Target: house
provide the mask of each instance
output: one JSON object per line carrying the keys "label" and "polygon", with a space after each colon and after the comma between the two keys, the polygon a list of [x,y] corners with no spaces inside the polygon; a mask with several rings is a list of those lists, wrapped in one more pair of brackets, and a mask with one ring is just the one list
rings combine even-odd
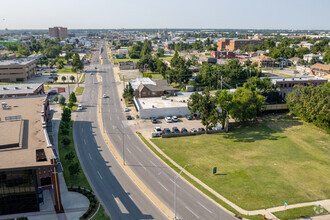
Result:
{"label": "house", "polygon": [[284,58],[278,58],[278,62],[280,67],[284,67],[291,66],[292,65],[292,61],[288,59]]}
{"label": "house", "polygon": [[124,55],[128,54],[128,49],[126,48],[120,48],[122,49],[118,49],[118,54],[120,55]]}
{"label": "house", "polygon": [[294,65],[298,65],[300,63],[301,59],[302,58],[297,57],[294,57],[289,59],[292,63]]}
{"label": "house", "polygon": [[273,58],[263,55],[262,56],[258,56],[254,57],[251,58],[252,63],[257,63],[257,66],[260,67],[274,67],[275,65],[275,60]]}
{"label": "house", "polygon": [[146,77],[140,77],[133,81],[129,82],[133,88],[135,97],[141,98],[148,97],[158,97],[166,95],[174,95],[175,90],[172,86],[168,85],[167,81],[158,79],[156,80],[151,80],[150,78]]}
{"label": "house", "polygon": [[132,61],[127,61],[125,62],[119,62],[119,69],[122,70],[129,70],[136,69],[137,67],[137,63]]}
{"label": "house", "polygon": [[313,58],[317,61],[322,60],[322,56],[321,55],[313,54],[306,54],[303,56],[303,60],[307,62],[310,62]]}
{"label": "house", "polygon": [[330,65],[317,63],[317,64],[312,65],[311,68],[311,73],[316,76],[318,76],[329,75],[330,73]]}

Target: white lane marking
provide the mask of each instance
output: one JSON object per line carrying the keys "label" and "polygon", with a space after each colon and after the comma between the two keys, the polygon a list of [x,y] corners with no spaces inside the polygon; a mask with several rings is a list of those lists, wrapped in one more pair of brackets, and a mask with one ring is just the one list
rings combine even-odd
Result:
{"label": "white lane marking", "polygon": [[154,164],[151,160],[149,161],[153,164],[152,165],[156,167],[155,162]]}
{"label": "white lane marking", "polygon": [[88,154],[90,158],[91,161],[92,159],[91,154],[89,152]]}
{"label": "white lane marking", "polygon": [[83,133],[83,126],[81,129]]}
{"label": "white lane marking", "polygon": [[[171,178],[170,180],[174,185],[175,183]],[[176,183],[177,187],[181,188],[181,186],[177,184]]]}
{"label": "white lane marking", "polygon": [[126,148],[129,153],[133,153],[128,149],[130,148]]}
{"label": "white lane marking", "polygon": [[86,142],[84,138],[84,143],[86,146]]}
{"label": "white lane marking", "polygon": [[145,171],[146,169],[141,163],[140,161],[139,163],[144,169]]}
{"label": "white lane marking", "polygon": [[169,190],[158,181],[159,184],[167,191]]}
{"label": "white lane marking", "polygon": [[128,214],[129,213],[125,206],[124,205],[118,197],[115,197],[112,193],[112,195],[118,206],[121,212],[124,213]]}
{"label": "white lane marking", "polygon": [[197,203],[210,213],[214,213],[213,212],[206,208],[204,205],[199,202]]}
{"label": "white lane marking", "polygon": [[103,178],[99,172],[98,170],[97,172],[101,179],[103,179]]}
{"label": "white lane marking", "polygon": [[190,209],[186,206],[185,207],[186,209],[192,213],[195,217],[199,219],[200,217],[197,215]]}
{"label": "white lane marking", "polygon": [[140,148],[136,147],[141,153],[142,153],[142,150]]}

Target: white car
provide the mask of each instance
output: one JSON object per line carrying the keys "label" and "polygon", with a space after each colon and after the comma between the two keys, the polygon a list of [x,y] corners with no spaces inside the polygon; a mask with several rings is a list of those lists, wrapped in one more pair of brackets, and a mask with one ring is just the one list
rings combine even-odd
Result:
{"label": "white car", "polygon": [[83,108],[81,104],[79,104],[77,108],[78,110],[82,110]]}
{"label": "white car", "polygon": [[124,110],[124,112],[128,112],[129,111],[128,107],[125,107]]}
{"label": "white car", "polygon": [[173,116],[172,119],[173,122],[178,122],[178,120],[177,116]]}
{"label": "white car", "polygon": [[155,133],[162,133],[162,131],[160,127],[155,127],[154,130]]}
{"label": "white car", "polygon": [[169,117],[165,117],[165,120],[167,123],[171,123],[172,122],[172,118],[168,116]]}
{"label": "white car", "polygon": [[105,94],[103,94],[103,98],[107,98],[109,97]]}

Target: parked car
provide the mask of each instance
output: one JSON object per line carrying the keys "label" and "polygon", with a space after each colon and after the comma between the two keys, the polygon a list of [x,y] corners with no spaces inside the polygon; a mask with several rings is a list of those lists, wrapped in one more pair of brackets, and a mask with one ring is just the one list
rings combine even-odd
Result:
{"label": "parked car", "polygon": [[171,134],[171,130],[168,128],[164,128],[163,133],[166,134]]}
{"label": "parked car", "polygon": [[168,116],[169,117],[165,117],[165,120],[167,123],[171,123],[172,122],[172,118]]}
{"label": "parked car", "polygon": [[128,112],[129,111],[128,107],[125,107],[124,110],[124,112]]}
{"label": "parked car", "polygon": [[192,117],[189,115],[185,117],[189,120],[192,120]]}
{"label": "parked car", "polygon": [[57,90],[51,90],[47,93],[50,95],[54,95],[57,94]]}
{"label": "parked car", "polygon": [[189,131],[185,128],[182,128],[181,131],[181,133],[187,133]]}
{"label": "parked car", "polygon": [[198,128],[198,131],[203,132],[206,130],[203,128]]}
{"label": "parked car", "polygon": [[82,110],[83,108],[83,107],[80,103],[77,108],[78,110]]}
{"label": "parked car", "polygon": [[131,115],[127,115],[126,118],[128,120],[133,120],[133,119]]}
{"label": "parked car", "polygon": [[222,129],[221,126],[217,125],[211,129],[214,130],[221,130]]}
{"label": "parked car", "polygon": [[155,133],[162,133],[162,131],[160,127],[155,127],[154,130]]}
{"label": "parked car", "polygon": [[172,116],[172,121],[174,122],[178,122],[178,120],[177,116]]}
{"label": "parked car", "polygon": [[107,98],[109,97],[105,94],[103,94],[103,98]]}
{"label": "parked car", "polygon": [[175,133],[180,133],[180,130],[176,127],[172,127],[172,132]]}
{"label": "parked car", "polygon": [[157,119],[156,118],[152,118],[152,123],[154,124],[158,123]]}
{"label": "parked car", "polygon": [[194,133],[197,132],[197,129],[193,128],[190,130],[190,131]]}

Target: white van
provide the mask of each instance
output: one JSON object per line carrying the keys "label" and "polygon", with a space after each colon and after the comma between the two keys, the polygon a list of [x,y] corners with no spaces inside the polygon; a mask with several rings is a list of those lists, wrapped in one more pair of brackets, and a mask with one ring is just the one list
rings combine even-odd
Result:
{"label": "white van", "polygon": [[79,104],[77,109],[80,110],[84,109],[82,108],[84,107],[80,104]]}

